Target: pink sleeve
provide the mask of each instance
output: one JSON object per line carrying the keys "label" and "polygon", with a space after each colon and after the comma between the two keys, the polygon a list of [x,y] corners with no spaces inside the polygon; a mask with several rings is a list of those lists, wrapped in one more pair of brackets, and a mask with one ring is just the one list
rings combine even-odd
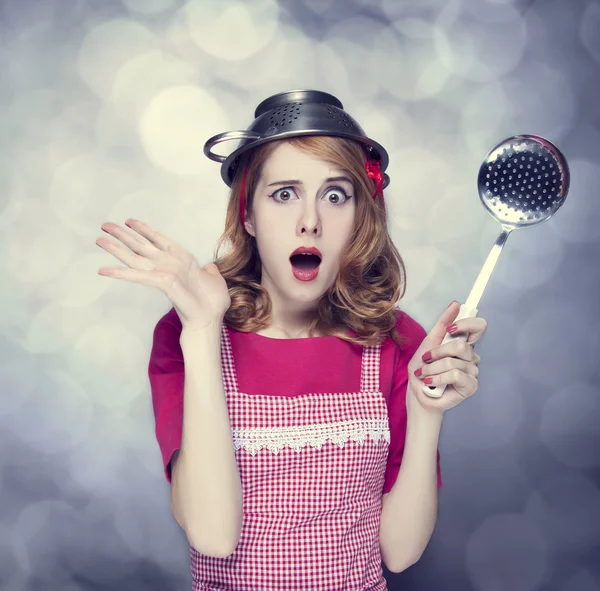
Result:
{"label": "pink sleeve", "polygon": [[154,330],[152,347],[148,369],[155,420],[155,429],[157,441],[162,455],[164,471],[167,481],[171,483],[171,469],[170,462],[174,452],[180,448],[181,440],[183,413],[184,367],[183,356],[179,342],[181,330],[181,324],[177,315],[173,309],[159,320]]}
{"label": "pink sleeve", "polygon": [[[388,407],[390,430],[390,444],[385,476],[383,493],[389,493],[395,482],[401,466],[405,442],[407,421],[406,406],[406,393],[408,381],[407,368],[409,362],[425,337],[427,333],[421,325],[404,312],[400,312],[397,326],[401,334],[407,338],[408,342],[402,346],[396,345],[392,386],[388,403]],[[437,455],[437,478],[438,488],[442,488],[442,483],[440,463],[440,454],[438,448]]]}

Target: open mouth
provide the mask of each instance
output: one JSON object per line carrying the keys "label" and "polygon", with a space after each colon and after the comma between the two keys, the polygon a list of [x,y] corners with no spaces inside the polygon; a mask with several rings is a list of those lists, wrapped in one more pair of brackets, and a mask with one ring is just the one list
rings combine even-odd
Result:
{"label": "open mouth", "polygon": [[314,270],[319,266],[321,262],[321,258],[317,255],[308,253],[302,253],[290,256],[290,262],[294,268],[300,271],[310,271]]}

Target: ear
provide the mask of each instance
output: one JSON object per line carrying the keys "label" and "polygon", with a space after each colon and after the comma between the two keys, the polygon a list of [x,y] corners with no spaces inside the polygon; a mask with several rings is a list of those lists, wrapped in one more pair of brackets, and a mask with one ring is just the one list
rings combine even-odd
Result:
{"label": "ear", "polygon": [[247,210],[244,215],[244,226],[246,230],[250,235],[254,237],[256,236],[253,221],[251,217],[248,213]]}

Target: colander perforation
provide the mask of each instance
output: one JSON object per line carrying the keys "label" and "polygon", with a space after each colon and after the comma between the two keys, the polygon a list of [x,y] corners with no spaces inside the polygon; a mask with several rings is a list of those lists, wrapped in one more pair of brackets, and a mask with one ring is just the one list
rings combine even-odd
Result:
{"label": "colander perforation", "polygon": [[327,107],[327,111],[329,116],[331,120],[340,125],[349,128],[351,128],[355,125],[351,118],[341,111],[334,109],[330,107]]}
{"label": "colander perforation", "polygon": [[269,120],[271,125],[279,128],[291,124],[301,116],[300,103],[294,103],[279,108],[270,115]]}

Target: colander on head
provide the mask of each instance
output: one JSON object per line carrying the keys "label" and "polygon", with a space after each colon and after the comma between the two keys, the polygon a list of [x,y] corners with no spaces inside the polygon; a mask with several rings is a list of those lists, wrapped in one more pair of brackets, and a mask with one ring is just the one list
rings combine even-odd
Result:
{"label": "colander on head", "polygon": [[[299,136],[318,135],[336,136],[355,140],[364,145],[366,158],[378,161],[382,172],[386,171],[389,161],[388,153],[380,144],[366,136],[360,125],[344,111],[342,103],[334,96],[325,92],[313,90],[294,90],[276,94],[262,101],[255,110],[255,120],[246,130],[225,132],[212,137],[204,144],[204,154],[212,160],[221,163],[221,175],[227,186],[231,185],[242,155],[254,148],[271,141]],[[228,156],[218,155],[211,150],[219,143],[240,139],[238,147]],[[389,176],[384,174],[383,189],[389,185]]]}
{"label": "colander on head", "polygon": [[[478,176],[478,188],[480,200],[490,215],[500,223],[503,230],[494,244],[465,304],[461,304],[460,310],[456,320],[477,316],[477,307],[509,234],[515,229],[532,226],[548,220],[564,203],[569,189],[570,175],[566,159],[556,146],[542,137],[533,135],[517,135],[509,138],[498,144],[489,152],[480,168]],[[423,385],[423,392],[432,398],[439,398],[447,387]],[[465,334],[453,335],[447,334],[441,344],[460,338],[467,339]]]}

